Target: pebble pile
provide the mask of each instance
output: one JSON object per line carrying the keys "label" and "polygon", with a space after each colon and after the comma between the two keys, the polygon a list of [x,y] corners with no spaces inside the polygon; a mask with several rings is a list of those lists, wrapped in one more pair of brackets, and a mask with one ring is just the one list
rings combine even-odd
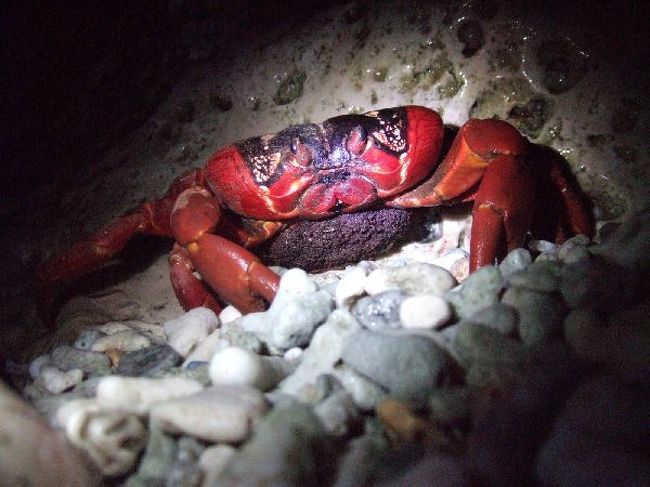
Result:
{"label": "pebble pile", "polygon": [[398,266],[364,262],[347,269],[338,280],[316,280],[297,268],[283,272],[279,293],[268,311],[243,315],[228,307],[218,316],[208,309],[198,308],[157,328],[117,322],[84,331],[72,345],[61,345],[30,363],[31,381],[23,393],[114,485],[234,486],[243,485],[433,485],[444,485],[553,486],[646,485],[650,475],[648,448],[650,387],[650,304],[643,276],[650,269],[648,212],[620,227],[598,246],[579,235],[559,246],[537,243],[545,251],[513,250],[499,266],[483,267],[459,284],[451,271],[429,263],[413,262]]}

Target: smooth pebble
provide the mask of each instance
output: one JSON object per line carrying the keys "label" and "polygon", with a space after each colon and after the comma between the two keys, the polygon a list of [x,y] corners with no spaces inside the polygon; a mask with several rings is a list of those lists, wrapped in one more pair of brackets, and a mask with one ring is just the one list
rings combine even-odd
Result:
{"label": "smooth pebble", "polygon": [[308,406],[296,404],[291,406],[274,408],[258,426],[252,439],[239,450],[228,463],[217,483],[222,487],[249,485],[278,485],[297,486],[319,484],[318,480],[314,478],[315,468],[330,460],[329,452],[333,442],[324,432],[317,417]]}
{"label": "smooth pebble", "polygon": [[359,322],[367,328],[372,330],[385,329],[393,329],[401,327],[400,318],[400,306],[406,296],[401,290],[386,290],[371,296],[366,296],[358,300],[354,305],[352,309],[352,313]]}
{"label": "smooth pebble", "polygon": [[195,380],[182,377],[168,377],[157,379],[114,376],[102,378],[97,387],[97,399],[100,405],[108,409],[116,409],[134,413],[140,415],[146,414],[155,404],[179,397],[196,393],[204,388],[202,384]]}
{"label": "smooth pebble", "polygon": [[348,337],[341,355],[344,362],[353,369],[387,389],[390,394],[421,407],[433,391],[448,380],[454,369],[454,361],[448,353],[427,337],[409,334],[390,334],[363,330]]}
{"label": "smooth pebble", "polygon": [[293,367],[283,359],[278,357],[262,357],[248,350],[237,347],[229,347],[215,354],[210,363],[209,373],[213,385],[245,385],[257,388],[264,392],[273,388],[293,371]]}
{"label": "smooth pebble", "polygon": [[459,318],[468,318],[481,309],[491,305],[499,301],[499,294],[504,285],[504,280],[497,268],[493,266],[484,266],[469,276],[461,285],[446,293],[445,297],[452,306]]}
{"label": "smooth pebble", "polygon": [[157,373],[178,365],[184,358],[168,345],[164,344],[162,345],[154,345],[144,348],[126,353],[121,356],[119,363],[116,369],[116,374],[126,376],[145,376]]}
{"label": "smooth pebble", "polygon": [[401,304],[399,310],[399,316],[403,327],[408,328],[437,328],[448,322],[452,315],[452,311],[448,302],[443,298],[439,296],[430,294],[424,294],[407,297]]}
{"label": "smooth pebble", "polygon": [[152,408],[150,414],[150,421],[158,423],[166,432],[187,434],[206,441],[217,442],[240,442],[248,438],[254,429],[257,423],[265,414],[268,406],[262,393],[256,389],[245,386],[214,386],[193,394],[159,403]]}
{"label": "smooth pebble", "polygon": [[415,262],[402,266],[380,268],[370,273],[365,280],[365,289],[368,294],[374,295],[384,291],[397,289],[407,294],[421,294],[425,293],[441,295],[456,285],[457,281],[450,272],[442,267],[431,264]]}

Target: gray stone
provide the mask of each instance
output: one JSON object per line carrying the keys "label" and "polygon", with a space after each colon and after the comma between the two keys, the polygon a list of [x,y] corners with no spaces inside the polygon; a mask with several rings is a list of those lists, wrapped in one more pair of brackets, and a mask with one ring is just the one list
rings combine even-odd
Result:
{"label": "gray stone", "polygon": [[401,327],[400,320],[400,306],[406,297],[400,290],[387,290],[379,293],[373,296],[367,296],[360,299],[356,302],[352,309],[352,313],[362,325],[371,330],[388,329],[393,329]]}
{"label": "gray stone", "polygon": [[67,371],[73,369],[81,369],[85,375],[90,377],[107,375],[111,373],[110,359],[102,353],[98,352],[79,350],[67,345],[62,345],[53,349],[50,355],[52,359],[52,365],[63,371]]}
{"label": "gray stone", "polygon": [[442,388],[437,390],[431,395],[429,404],[430,416],[436,423],[447,424],[457,424],[461,422],[469,421],[471,414],[471,410],[472,390],[468,387],[451,387],[449,388]]}
{"label": "gray stone", "polygon": [[562,301],[558,296],[525,288],[511,287],[505,293],[501,302],[516,308],[518,316],[518,329],[521,340],[528,346],[536,346],[544,344],[553,338],[561,335],[562,323],[567,311]]}
{"label": "gray stone", "polygon": [[317,329],[308,347],[302,355],[300,362],[295,372],[284,380],[278,387],[282,392],[299,396],[302,400],[309,401],[309,389],[315,384],[318,377],[322,374],[331,373],[341,356],[341,351],[348,336],[358,331],[361,326],[350,312],[340,309],[335,309],[328,318],[326,322]]}
{"label": "gray stone", "polygon": [[194,394],[169,399],[153,405],[150,412],[150,420],[157,423],[168,432],[186,434],[206,441],[217,442],[240,442],[245,440],[249,437],[258,421],[266,412],[268,406],[262,393],[256,389],[246,386],[225,386],[221,385],[207,388]]}
{"label": "gray stone", "polygon": [[360,418],[360,414],[350,393],[342,388],[337,389],[320,402],[314,406],[314,412],[318,417],[326,432],[330,435],[338,437],[343,437],[347,436],[358,422]]}
{"label": "gray stone", "polygon": [[498,266],[504,278],[508,279],[510,275],[523,270],[532,263],[532,257],[529,250],[522,248],[518,248],[509,252],[502,262]]}
{"label": "gray stone", "polygon": [[597,312],[589,308],[583,308],[572,311],[565,320],[564,326],[566,339],[577,356],[585,361],[607,367],[608,370],[615,371],[624,379],[631,382],[645,381],[650,373],[650,329],[647,325],[650,314],[650,301],[645,301],[633,307],[611,315],[607,321]]}
{"label": "gray stone", "polygon": [[199,459],[205,448],[202,444],[192,437],[183,436],[178,440],[177,447],[178,448],[175,462],[171,466],[166,482],[165,487],[197,487],[201,486],[204,475],[199,463]]}
{"label": "gray stone", "polygon": [[366,434],[349,442],[340,462],[339,467],[334,484],[337,487],[355,487],[365,485],[371,485],[375,473],[381,465],[385,457],[389,450],[389,446],[388,442],[384,436],[379,434]]}
{"label": "gray stone", "polygon": [[419,406],[425,404],[430,394],[449,379],[454,367],[454,361],[448,353],[427,337],[410,334],[393,334],[374,332],[363,330],[349,337],[342,353],[342,360],[353,369],[387,389],[390,394]]}
{"label": "gray stone", "polygon": [[621,485],[645,487],[650,476],[650,464],[646,453],[647,435],[650,430],[650,417],[647,413],[647,405],[650,398],[647,389],[622,384],[618,378],[603,376],[595,376],[581,383],[566,404],[563,412],[556,422],[546,442],[538,453],[535,464],[536,479],[544,486],[567,485],[581,487]]}
{"label": "gray stone", "polygon": [[299,269],[291,269],[282,276],[278,292],[268,311],[248,314],[236,321],[242,329],[254,333],[273,350],[285,351],[293,347],[307,345],[316,328],[326,320],[334,305],[333,296],[327,291],[318,289],[317,284],[303,271]]}
{"label": "gray stone", "polygon": [[557,263],[550,261],[536,261],[529,266],[524,270],[514,273],[509,276],[508,280],[511,286],[524,288],[541,292],[552,293],[559,291],[559,283],[560,267]]}
{"label": "gray stone", "polygon": [[493,266],[486,266],[481,268],[469,276],[461,285],[446,293],[445,297],[453,307],[456,314],[460,318],[468,318],[481,309],[498,302],[499,298],[499,294],[504,285],[504,281],[498,269]]}
{"label": "gray stone", "polygon": [[301,487],[307,485],[316,485],[326,467],[330,456],[327,452],[330,441],[323,430],[317,417],[308,406],[296,404],[286,407],[276,407],[258,426],[252,439],[243,446],[233,457],[215,484],[222,487],[249,485],[276,485]]}
{"label": "gray stone", "polygon": [[166,370],[179,364],[184,358],[169,345],[163,344],[161,345],[155,345],[130,352],[128,352],[121,356],[115,374],[127,376],[148,376],[157,372]]}
{"label": "gray stone", "polygon": [[598,257],[594,257],[563,265],[560,279],[560,291],[568,306],[572,308],[592,307],[598,311],[608,313],[624,307],[632,302],[634,298],[635,283],[633,279],[633,274],[611,261]]}
{"label": "gray stone", "polygon": [[526,359],[526,354],[525,349],[522,343],[514,339],[507,337],[495,330],[491,328],[470,323],[461,323],[458,327],[453,344],[456,354],[462,361],[464,365],[468,367],[477,362],[482,361],[511,364],[516,365],[522,364]]}
{"label": "gray stone", "polygon": [[591,241],[589,237],[583,234],[578,234],[568,239],[561,244],[558,250],[558,256],[560,260],[565,261],[568,254],[575,249],[585,249],[589,245]]}
{"label": "gray stone", "polygon": [[467,321],[477,324],[490,327],[498,331],[504,335],[509,336],[513,335],[517,329],[518,319],[517,314],[514,308],[500,302],[497,302],[474,313]]}
{"label": "gray stone", "polygon": [[144,455],[140,462],[138,470],[135,474],[128,478],[124,485],[130,487],[164,486],[171,466],[174,462],[178,450],[176,441],[171,435],[167,435],[157,424],[150,424],[148,440]]}
{"label": "gray stone", "polygon": [[399,290],[409,295],[426,294],[442,295],[458,283],[452,274],[442,267],[427,263],[415,262],[400,266],[383,267],[373,271],[368,275],[365,281],[365,288],[369,295],[373,295],[390,289]]}

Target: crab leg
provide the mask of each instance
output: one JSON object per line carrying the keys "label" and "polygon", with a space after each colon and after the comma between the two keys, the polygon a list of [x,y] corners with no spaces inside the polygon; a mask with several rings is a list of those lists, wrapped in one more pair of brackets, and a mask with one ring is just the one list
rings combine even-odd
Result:
{"label": "crab leg", "polygon": [[167,193],[160,199],[145,203],[131,212],[116,219],[90,237],[75,244],[61,255],[46,261],[40,266],[38,274],[39,286],[45,291],[52,288],[56,283],[67,283],[95,269],[102,264],[108,261],[122,250],[131,238],[136,234],[145,234],[171,237],[170,216],[174,202],[179,193],[185,189],[193,186],[203,177],[199,171],[194,171],[177,179],[170,187]]}
{"label": "crab leg", "polygon": [[201,280],[197,278],[194,274],[195,269],[187,250],[175,244],[169,256],[170,276],[172,287],[183,309],[187,311],[197,307],[206,307],[218,314],[222,308],[215,298]]}
{"label": "crab leg", "polygon": [[[197,187],[185,191],[179,196],[172,212],[171,225],[176,240],[183,249],[194,268],[200,274],[203,281],[218,293],[221,298],[237,307],[241,311],[256,311],[265,308],[265,300],[271,302],[277,291],[279,283],[279,276],[262,264],[256,256],[236,243],[223,237],[211,233],[219,222],[221,212],[218,201],[207,190]],[[192,295],[194,300],[197,296],[197,283],[188,279],[185,272],[178,271],[177,277],[184,277],[175,288],[180,299],[185,294]]]}
{"label": "crab leg", "polygon": [[484,265],[494,264],[495,259],[502,259],[506,252],[522,245],[531,219],[534,202],[534,181],[531,173],[517,158],[509,155],[500,155],[495,157],[486,169],[474,198],[473,219],[470,243],[470,272]]}
{"label": "crab leg", "polygon": [[504,255],[506,247],[513,248],[521,244],[526,232],[533,206],[534,189],[532,176],[522,162],[527,148],[527,142],[516,129],[506,122],[495,120],[473,120],[467,122],[459,131],[446,157],[430,178],[414,189],[401,195],[389,202],[389,206],[406,207],[430,206],[475,200],[470,248],[470,272],[481,266],[494,263],[495,258]]}

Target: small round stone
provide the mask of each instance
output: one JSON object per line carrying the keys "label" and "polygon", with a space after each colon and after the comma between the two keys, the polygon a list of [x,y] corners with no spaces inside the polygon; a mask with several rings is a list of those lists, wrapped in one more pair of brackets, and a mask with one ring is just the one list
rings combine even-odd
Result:
{"label": "small round stone", "polygon": [[450,305],[445,299],[439,296],[428,294],[408,297],[400,304],[399,314],[402,326],[406,328],[437,328],[445,324],[451,318],[452,312]]}
{"label": "small round stone", "polygon": [[454,362],[449,354],[428,337],[412,334],[390,334],[363,330],[348,337],[342,353],[342,359],[349,366],[361,374],[366,376],[389,391],[391,395],[420,407],[424,405],[429,395],[454,372]]}
{"label": "small round stone", "polygon": [[511,287],[503,294],[502,303],[516,308],[519,318],[518,331],[522,340],[526,345],[533,346],[543,344],[555,337],[559,336],[561,332],[563,319],[567,311],[566,307],[560,298],[556,295],[520,287]]}
{"label": "small round stone", "polygon": [[564,261],[569,253],[576,248],[580,248],[586,251],[586,247],[590,244],[590,238],[583,234],[579,234],[566,240],[558,249],[558,256],[560,260]]}
{"label": "small round stone", "polygon": [[373,295],[389,290],[400,290],[406,294],[421,294],[425,293],[441,295],[456,285],[457,281],[449,271],[436,265],[417,262],[397,267],[384,267],[371,272],[366,279],[365,289],[368,294]]}
{"label": "small round stone", "polygon": [[486,266],[481,268],[469,276],[461,285],[446,293],[445,297],[449,303],[453,306],[455,313],[461,318],[468,318],[481,309],[499,301],[499,294],[504,285],[504,281],[498,269],[493,266]]}
{"label": "small round stone", "polygon": [[213,384],[226,385],[245,385],[256,386],[261,380],[263,373],[263,367],[259,356],[245,349],[237,347],[229,347],[215,354],[210,363],[209,373]]}
{"label": "small round stone", "polygon": [[514,334],[517,329],[518,319],[516,310],[511,306],[498,302],[480,310],[471,316],[468,321],[477,324],[490,327],[507,336]]}
{"label": "small round stone", "polygon": [[506,278],[519,271],[526,269],[532,262],[531,252],[523,248],[518,248],[509,252],[502,262],[499,265],[499,269],[504,277]]}
{"label": "small round stone", "polygon": [[356,319],[368,329],[394,329],[400,327],[400,306],[405,296],[400,290],[388,290],[375,295],[362,298],[354,305],[352,312]]}
{"label": "small round stone", "polygon": [[155,345],[126,353],[121,356],[116,372],[118,375],[131,376],[146,376],[157,372],[166,370],[179,364],[184,358],[168,345],[164,344],[162,345]]}

